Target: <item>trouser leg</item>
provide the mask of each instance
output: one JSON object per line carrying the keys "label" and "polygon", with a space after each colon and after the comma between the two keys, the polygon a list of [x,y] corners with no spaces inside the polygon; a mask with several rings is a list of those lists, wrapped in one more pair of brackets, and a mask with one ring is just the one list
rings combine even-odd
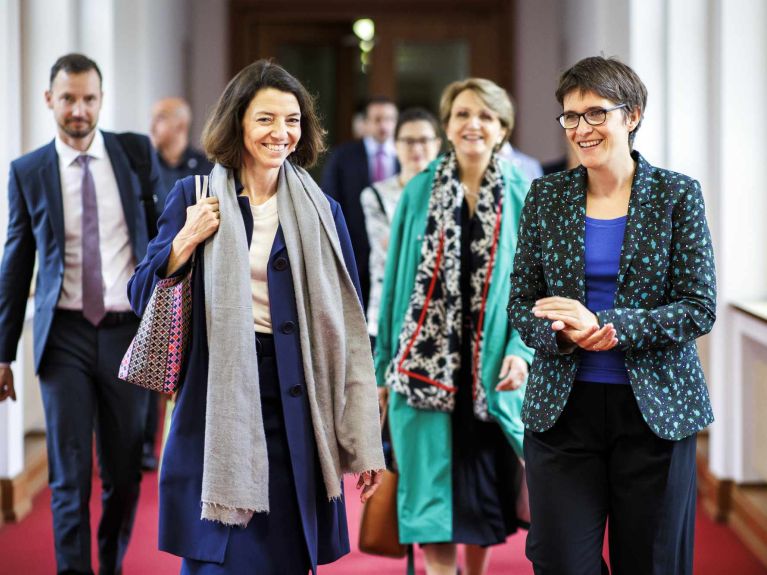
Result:
{"label": "trouser leg", "polygon": [[608,470],[610,487],[609,536],[610,556],[613,575],[692,575],[692,565],[695,511],[695,451],[696,435],[677,441],[664,440],[655,435],[643,420],[630,387],[607,389],[611,396],[611,427],[613,431]]}
{"label": "trouser leg", "polygon": [[57,314],[52,325],[39,374],[46,421],[46,431],[55,553],[58,572],[91,573],[90,528],[89,502],[91,491],[92,463],[92,439],[95,408],[94,383],[90,374],[90,367],[94,362],[93,353],[96,331]]}
{"label": "trouser leg", "polygon": [[542,433],[526,431],[524,445],[527,479],[530,501],[531,526],[527,537],[526,554],[533,564],[535,575],[598,575],[603,572],[602,551],[608,506],[607,468],[604,452],[604,397],[602,386],[576,383],[563,412],[553,427]]}
{"label": "trouser leg", "polygon": [[140,490],[143,435],[149,396],[145,389],[120,381],[117,376],[120,361],[137,328],[137,321],[99,329],[98,361],[95,371],[96,378],[97,416],[96,430],[100,477],[102,481],[102,514],[98,530],[100,573],[104,575],[120,572],[122,563],[131,535]]}

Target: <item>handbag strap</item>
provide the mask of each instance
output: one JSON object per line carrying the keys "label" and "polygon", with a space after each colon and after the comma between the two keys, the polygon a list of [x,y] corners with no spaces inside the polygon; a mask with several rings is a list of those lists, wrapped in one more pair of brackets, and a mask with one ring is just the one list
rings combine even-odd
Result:
{"label": "handbag strap", "polygon": [[197,202],[204,197],[208,196],[208,175],[195,175],[195,197]]}
{"label": "handbag strap", "polygon": [[[195,175],[195,203],[199,202],[201,198],[208,197],[208,179],[209,179],[207,175]],[[195,258],[196,248],[191,257],[191,263],[194,264]]]}

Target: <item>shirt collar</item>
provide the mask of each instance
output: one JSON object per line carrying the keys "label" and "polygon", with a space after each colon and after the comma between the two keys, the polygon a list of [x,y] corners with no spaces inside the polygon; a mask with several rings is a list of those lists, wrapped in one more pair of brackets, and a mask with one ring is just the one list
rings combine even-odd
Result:
{"label": "shirt collar", "polygon": [[[367,155],[372,156],[376,154],[380,146],[380,144],[372,137],[368,136],[363,139],[363,142],[365,146]],[[396,155],[396,152],[393,140],[389,139],[383,144],[383,148],[386,155],[392,156]]]}
{"label": "shirt collar", "polygon": [[106,157],[106,151],[103,136],[100,130],[95,129],[94,137],[88,149],[84,153],[70,146],[63,141],[57,133],[55,139],[55,148],[58,155],[64,166],[69,166],[76,161],[79,156],[85,154],[96,159],[102,159]]}

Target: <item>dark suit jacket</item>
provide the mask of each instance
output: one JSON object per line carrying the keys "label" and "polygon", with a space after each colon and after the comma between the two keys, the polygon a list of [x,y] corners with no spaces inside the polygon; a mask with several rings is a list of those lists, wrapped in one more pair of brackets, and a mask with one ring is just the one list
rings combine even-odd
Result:
{"label": "dark suit jacket", "polygon": [[[204,294],[203,249],[198,248],[192,278],[192,326],[190,348],[165,450],[160,481],[160,510],[159,549],[184,557],[211,562],[223,562],[232,527],[200,519],[200,501],[202,485],[208,364]],[[309,406],[306,393],[292,393],[291,388],[305,386],[299,332],[295,329],[282,329],[288,322],[298,326],[294,287],[283,231],[279,227],[269,258],[268,287],[280,385],[283,391],[282,405],[298,503],[313,569],[320,563],[331,562],[349,551],[347,524],[343,497],[329,501],[319,468]],[[165,209],[159,221],[159,235],[150,243],[146,257],[129,283],[129,293],[133,309],[142,315],[157,281],[166,268],[173,240],[185,222],[187,207],[195,203],[194,179],[190,177],[179,181],[168,196]],[[352,280],[357,285],[353,256],[343,216],[337,203],[330,201],[343,255]],[[240,196],[239,201],[248,243],[252,237],[253,219],[247,198]],[[272,550],[276,553],[291,552],[295,550]],[[186,272],[188,268],[177,271],[177,275]]]}
{"label": "dark suit jacket", "polygon": [[[60,296],[64,271],[65,236],[59,167],[55,144],[52,142],[11,162],[9,180],[9,214],[8,233],[0,269],[0,361],[9,362],[15,359],[17,345],[23,326],[25,311],[37,252],[38,267],[35,291],[34,346],[35,370],[39,370],[55,309]],[[130,237],[133,254],[137,263],[143,258],[148,242],[145,213],[140,201],[141,191],[138,175],[132,170],[128,158],[114,133],[102,132],[107,152],[113,168]],[[153,160],[151,181],[155,187],[155,193],[159,192],[159,178],[155,159]]]}
{"label": "dark suit jacket", "polygon": [[356,140],[335,147],[327,160],[323,173],[321,183],[322,190],[340,204],[347,223],[358,269],[363,296],[363,300],[366,304],[370,287],[369,264],[370,249],[360,197],[362,191],[371,184],[367,153],[363,140]]}
{"label": "dark suit jacket", "polygon": [[[637,165],[633,182],[615,297],[615,308],[597,313],[600,324],[613,323],[617,332],[618,348],[624,351],[630,382],[643,417],[656,435],[676,441],[697,432],[713,421],[713,415],[694,339],[710,331],[715,320],[716,290],[713,252],[699,183],[687,176],[651,166],[636,152],[632,153]],[[561,296],[585,302],[584,242],[587,170],[582,167],[546,176],[533,181],[522,215],[509,304],[510,323],[519,330],[524,342],[537,350],[529,377],[522,416],[525,426],[534,431],[545,431],[555,424],[568,398],[579,363],[580,353],[561,354],[548,320],[536,318],[530,311],[536,299],[548,296]]]}

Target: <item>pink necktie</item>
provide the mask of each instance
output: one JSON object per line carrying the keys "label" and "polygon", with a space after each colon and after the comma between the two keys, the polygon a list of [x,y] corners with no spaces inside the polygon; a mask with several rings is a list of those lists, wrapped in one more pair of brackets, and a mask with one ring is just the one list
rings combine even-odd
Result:
{"label": "pink necktie", "polygon": [[94,180],[89,167],[90,156],[82,155],[76,159],[82,168],[81,192],[82,210],[82,220],[81,224],[82,238],[82,297],[83,315],[92,325],[97,326],[105,315],[104,295],[101,258],[99,247],[99,232],[98,211]]}
{"label": "pink necktie", "polygon": [[385,178],[384,157],[385,153],[383,145],[379,145],[375,155],[374,170],[373,179],[373,183],[383,180]]}

